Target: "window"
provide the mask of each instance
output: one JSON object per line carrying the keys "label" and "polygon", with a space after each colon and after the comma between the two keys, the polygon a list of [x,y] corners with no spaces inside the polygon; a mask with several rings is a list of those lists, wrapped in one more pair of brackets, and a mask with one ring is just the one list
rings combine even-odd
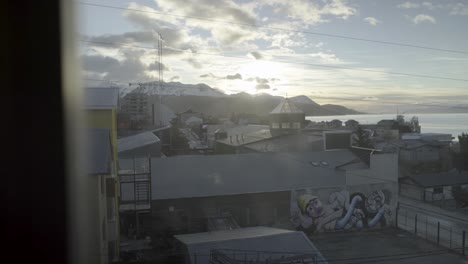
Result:
{"label": "window", "polygon": [[433,189],[433,193],[435,194],[439,194],[443,193],[443,187],[436,187]]}
{"label": "window", "polygon": [[272,124],[272,128],[276,129],[280,128],[280,124],[276,122],[273,122]]}
{"label": "window", "polygon": [[292,126],[293,124],[292,128],[297,129],[301,128],[301,126],[299,122],[293,122]]}
{"label": "window", "polygon": [[288,122],[284,122],[282,123],[281,124],[281,128],[286,129],[290,128],[290,123]]}

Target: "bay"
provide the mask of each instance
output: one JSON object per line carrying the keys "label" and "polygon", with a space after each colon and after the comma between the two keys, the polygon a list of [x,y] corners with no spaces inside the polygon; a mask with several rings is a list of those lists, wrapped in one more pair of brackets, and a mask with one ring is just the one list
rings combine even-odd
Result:
{"label": "bay", "polygon": [[[457,142],[458,140],[457,136],[463,132],[468,133],[468,113],[451,113],[449,114],[419,114],[411,115],[409,114],[405,115],[405,120],[409,121],[414,116],[418,117],[422,133],[451,133]],[[366,115],[350,115],[328,116],[307,116],[306,119],[317,122],[326,121],[330,121],[334,119],[338,119],[344,122],[350,119],[353,119],[357,121],[361,124],[374,124],[383,119],[396,119],[396,114],[368,114]]]}

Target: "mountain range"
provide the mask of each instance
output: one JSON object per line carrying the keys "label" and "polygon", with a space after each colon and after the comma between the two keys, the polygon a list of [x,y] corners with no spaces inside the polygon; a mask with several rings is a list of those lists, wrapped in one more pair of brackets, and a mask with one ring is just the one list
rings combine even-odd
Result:
{"label": "mountain range", "polygon": [[[284,98],[280,96],[275,96],[265,93],[253,95],[244,92],[236,94],[228,95],[218,89],[209,86],[205,84],[183,84],[179,82],[174,82],[164,83],[160,86],[158,82],[141,83],[135,88],[130,87],[121,88],[120,93],[121,97],[130,92],[136,92],[145,93],[151,96],[162,96],[162,102],[176,113],[191,109],[194,111],[214,116],[229,116],[233,113],[252,114],[260,116],[265,116],[277,106]],[[345,107],[340,105],[327,104],[321,105],[315,102],[310,98],[303,95],[288,98],[308,116],[319,115],[334,115],[361,114],[363,113]]]}

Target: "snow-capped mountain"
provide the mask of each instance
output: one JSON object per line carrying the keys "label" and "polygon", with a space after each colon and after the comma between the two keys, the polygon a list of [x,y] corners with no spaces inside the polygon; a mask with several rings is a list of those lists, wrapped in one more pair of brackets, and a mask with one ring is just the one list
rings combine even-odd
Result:
{"label": "snow-capped mountain", "polygon": [[128,92],[135,92],[144,93],[150,95],[161,95],[184,96],[197,96],[220,97],[226,97],[227,95],[221,91],[215,88],[211,88],[211,87],[203,83],[199,84],[183,84],[179,82],[172,82],[159,84],[159,82],[148,82],[146,83],[141,83],[132,85],[132,87],[121,88],[120,93],[121,96],[125,96]]}

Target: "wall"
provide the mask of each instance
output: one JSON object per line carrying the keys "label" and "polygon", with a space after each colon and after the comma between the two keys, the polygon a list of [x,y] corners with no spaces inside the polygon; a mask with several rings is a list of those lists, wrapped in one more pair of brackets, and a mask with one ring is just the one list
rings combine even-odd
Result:
{"label": "wall", "polygon": [[232,195],[209,197],[156,200],[152,202],[152,211],[154,222],[153,227],[163,230],[169,227],[186,233],[207,231],[204,226],[204,218],[216,216],[220,216],[227,213],[231,215],[241,227],[254,226],[277,226],[286,223],[290,228],[289,219],[289,209],[290,191],[282,192]]}
{"label": "wall", "polygon": [[400,186],[400,195],[406,197],[413,199],[419,200],[420,201],[424,200],[424,189],[415,185],[411,184],[405,184],[401,183]]}
{"label": "wall", "polygon": [[437,148],[426,146],[422,146],[424,147],[415,148],[417,149],[407,150],[403,149],[400,151],[401,159],[405,161],[419,161],[423,162],[434,161],[438,161],[439,159],[439,149]]}
{"label": "wall", "polygon": [[[120,192],[118,188],[119,188],[118,178],[117,174],[118,168],[117,133],[117,118],[115,109],[87,109],[86,111],[87,127],[92,128],[106,128],[110,130],[111,148],[113,159],[111,166],[111,173],[115,180],[114,189],[117,196],[114,200],[115,204],[115,208],[119,208],[118,200],[118,196]],[[118,210],[115,210],[115,215],[116,219],[115,224],[115,228],[114,232],[116,235],[115,244],[115,248],[114,252],[118,258],[119,254],[120,233],[119,228],[118,214]],[[107,211],[102,211],[105,213]]]}
{"label": "wall", "polygon": [[[88,128],[106,128],[110,129],[113,158],[114,161],[118,160],[117,157],[117,122],[116,111],[113,109],[88,109],[86,119],[87,117]],[[117,164],[114,165],[114,171],[117,171]]]}
{"label": "wall", "polygon": [[383,154],[375,154],[370,156],[370,168],[363,169],[349,170],[346,171],[346,185],[356,185],[382,182],[391,182],[398,183],[398,177],[399,173],[398,164],[398,155],[395,153],[387,153]]}
{"label": "wall", "polygon": [[[170,227],[177,233],[191,233],[207,231],[204,218],[215,216],[220,216],[226,213],[231,214],[241,227],[256,226],[271,226],[281,228],[303,230],[310,233],[328,231],[377,228],[392,226],[394,221],[393,216],[396,207],[398,194],[396,183],[372,184],[315,189],[311,188],[299,190],[266,193],[231,195],[211,197],[173,199],[163,200],[156,200],[152,202],[152,215],[153,221],[152,226],[161,232]],[[312,197],[318,198],[315,210],[322,213],[309,215],[299,209],[299,201]],[[340,228],[339,223],[344,222],[344,226]],[[346,220],[341,220],[348,214]]]}
{"label": "wall", "polygon": [[394,214],[397,203],[398,197],[394,183],[382,183],[378,184],[370,184],[331,188],[316,189],[312,188],[292,191],[290,205],[291,221],[294,227],[309,234],[349,230],[358,230],[382,228],[394,225]]}

